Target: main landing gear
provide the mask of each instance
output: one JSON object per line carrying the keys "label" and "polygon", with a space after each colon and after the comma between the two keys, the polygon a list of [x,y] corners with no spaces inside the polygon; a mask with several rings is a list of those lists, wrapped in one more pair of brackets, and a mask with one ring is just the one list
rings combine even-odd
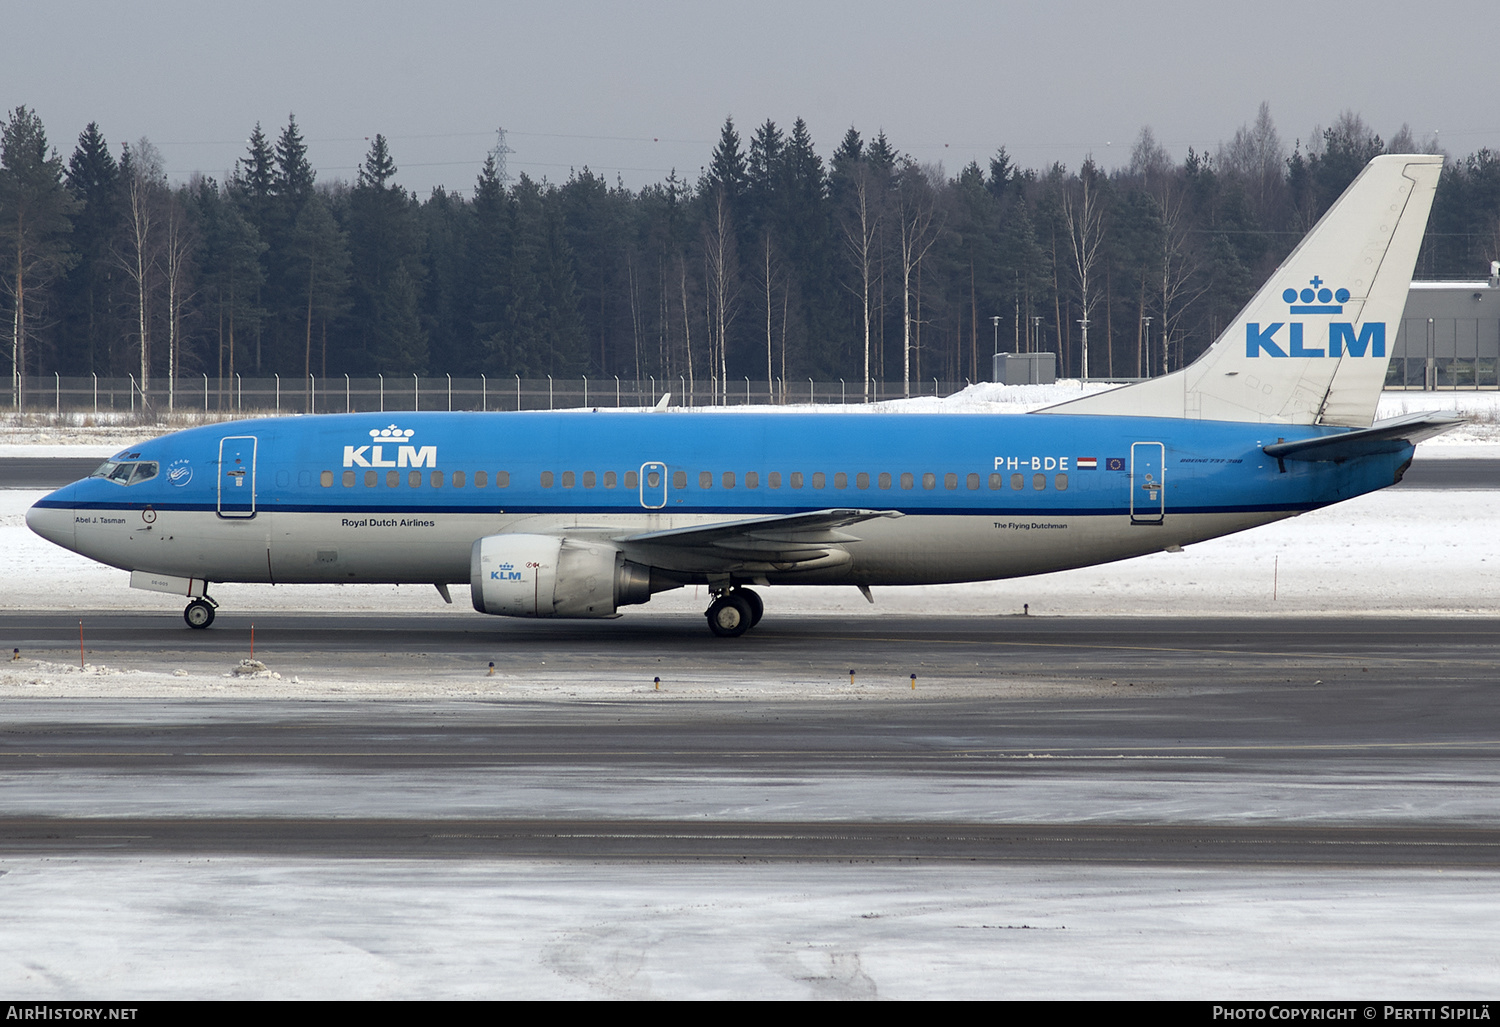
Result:
{"label": "main landing gear", "polygon": [[189,627],[195,629],[205,629],[211,625],[214,619],[217,603],[205,594],[203,597],[195,599],[189,603],[184,611],[184,619]]}
{"label": "main landing gear", "polygon": [[721,637],[738,637],[761,621],[765,605],[756,593],[746,588],[734,588],[719,593],[705,613],[709,627],[714,634]]}

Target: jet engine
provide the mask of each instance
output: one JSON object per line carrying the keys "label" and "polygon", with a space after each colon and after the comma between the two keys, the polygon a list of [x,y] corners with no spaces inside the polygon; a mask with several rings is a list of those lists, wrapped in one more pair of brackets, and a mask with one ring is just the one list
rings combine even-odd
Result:
{"label": "jet engine", "polygon": [[627,561],[619,550],[604,544],[548,535],[504,534],[480,538],[471,549],[471,595],[474,608],[481,613],[504,616],[581,618],[614,616],[619,606],[648,602],[652,593],[650,568]]}

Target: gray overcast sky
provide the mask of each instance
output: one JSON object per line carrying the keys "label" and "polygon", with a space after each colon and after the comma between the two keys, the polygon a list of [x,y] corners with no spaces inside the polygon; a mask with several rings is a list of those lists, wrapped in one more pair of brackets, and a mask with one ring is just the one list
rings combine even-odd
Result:
{"label": "gray overcast sky", "polygon": [[510,171],[560,181],[584,165],[634,188],[664,179],[671,168],[694,181],[729,114],[747,145],[753,128],[769,117],[785,130],[801,115],[825,160],[851,124],[868,139],[883,128],[896,148],[954,173],[972,158],[984,165],[1001,144],[1025,167],[1078,163],[1090,151],[1106,168],[1123,164],[1143,124],[1179,158],[1190,146],[1211,152],[1266,101],[1287,145],[1352,108],[1386,139],[1407,121],[1418,138],[1436,131],[1442,148],[1457,156],[1500,144],[1496,65],[1500,12],[1484,2],[1261,2],[1248,4],[1060,2],[1032,4],[959,0],[699,3],[644,0],[628,3],[546,0],[525,3],[274,0],[229,3],[0,0],[0,32],[8,38],[0,68],[0,104],[35,108],[64,157],[88,121],[96,120],[113,148],[146,135],[160,148],[174,180],[198,171],[222,178],[258,120],[273,139],[294,111],[321,181],[351,179],[375,132],[387,135],[402,183],[424,197],[437,184],[468,193],[498,125],[509,130]]}

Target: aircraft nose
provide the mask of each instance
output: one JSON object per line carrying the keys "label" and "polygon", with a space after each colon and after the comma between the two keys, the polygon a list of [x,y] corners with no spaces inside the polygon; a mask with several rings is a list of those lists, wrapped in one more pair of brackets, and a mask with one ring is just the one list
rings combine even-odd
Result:
{"label": "aircraft nose", "polygon": [[26,525],[35,533],[53,543],[69,549],[75,548],[74,526],[74,511],[69,503],[68,488],[50,494],[29,508],[26,514]]}

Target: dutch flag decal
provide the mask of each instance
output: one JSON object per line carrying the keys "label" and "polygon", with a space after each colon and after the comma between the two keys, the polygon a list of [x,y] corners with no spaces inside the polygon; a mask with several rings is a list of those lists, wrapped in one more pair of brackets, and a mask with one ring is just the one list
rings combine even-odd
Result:
{"label": "dutch flag decal", "polygon": [[1097,469],[1098,462],[1096,457],[1079,457],[1075,459],[1075,467],[1080,470],[1092,470]]}

